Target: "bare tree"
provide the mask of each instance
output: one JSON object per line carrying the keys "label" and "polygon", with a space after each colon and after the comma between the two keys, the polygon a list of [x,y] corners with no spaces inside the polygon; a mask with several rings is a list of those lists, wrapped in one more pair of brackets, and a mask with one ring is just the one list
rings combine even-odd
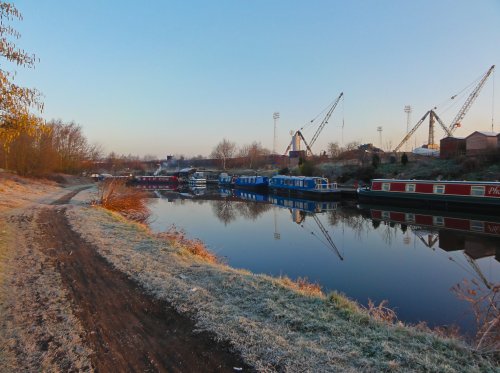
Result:
{"label": "bare tree", "polygon": [[348,143],[347,143],[345,147],[345,150],[348,151],[354,150],[359,148],[360,144],[360,142],[356,141],[352,141]]}
{"label": "bare tree", "polygon": [[221,161],[222,168],[225,170],[226,168],[226,163],[228,159],[234,156],[236,149],[236,144],[224,138],[214,149],[211,154],[211,157],[217,159]]}
{"label": "bare tree", "polygon": [[241,157],[246,159],[248,167],[250,168],[259,167],[259,160],[262,160],[262,158],[270,153],[270,151],[262,146],[260,142],[253,141],[251,144],[245,145],[241,148],[239,153]]}
{"label": "bare tree", "polygon": [[342,149],[337,142],[330,142],[328,145],[328,153],[331,158],[336,158],[341,154],[342,150]]}

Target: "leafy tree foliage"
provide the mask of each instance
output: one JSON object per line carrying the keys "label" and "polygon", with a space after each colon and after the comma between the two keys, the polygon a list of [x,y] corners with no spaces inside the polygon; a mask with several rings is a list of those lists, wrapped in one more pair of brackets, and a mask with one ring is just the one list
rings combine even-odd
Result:
{"label": "leafy tree foliage", "polygon": [[[15,73],[4,69],[0,67],[0,142],[3,147],[5,153],[10,153],[12,142],[22,135],[31,135],[35,134],[36,130],[43,127],[43,121],[36,116],[30,113],[30,109],[34,108],[38,110],[43,110],[43,104],[40,99],[40,94],[37,90],[18,86],[14,81],[14,77]],[[36,61],[36,57],[17,47],[14,41],[20,38],[20,34],[8,23],[15,20],[22,20],[22,15],[13,4],[5,2],[0,2],[0,58],[5,62],[10,63],[21,67],[32,68]]]}

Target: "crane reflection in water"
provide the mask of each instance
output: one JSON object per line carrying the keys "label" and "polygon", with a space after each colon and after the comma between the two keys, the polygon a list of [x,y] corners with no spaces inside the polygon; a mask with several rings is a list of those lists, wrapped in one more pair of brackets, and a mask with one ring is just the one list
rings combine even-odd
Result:
{"label": "crane reflection in water", "polygon": [[500,284],[487,278],[477,261],[482,258],[495,256],[496,260],[500,262],[500,222],[497,217],[464,215],[459,213],[451,214],[438,211],[432,212],[420,210],[383,210],[376,207],[371,207],[370,212],[373,221],[382,222],[386,224],[398,224],[402,227],[409,226],[417,239],[425,246],[433,250],[440,249],[447,252],[460,251],[464,256],[449,256],[449,260],[464,270],[469,277],[454,285],[451,289],[459,299],[469,302],[476,322],[476,332],[473,343],[476,349],[489,353],[500,350]]}
{"label": "crane reflection in water", "polygon": [[[308,278],[320,284],[326,292],[334,290],[342,292],[364,305],[370,298],[378,303],[387,299],[402,321],[414,323],[426,321],[432,326],[456,323],[464,330],[471,333],[481,329],[480,324],[475,328],[476,311],[471,313],[471,293],[479,294],[476,283],[483,289],[481,300],[496,299],[495,291],[500,281],[500,218],[474,216],[372,206],[358,206],[352,203],[310,201],[229,189],[223,190],[215,189],[202,195],[186,192],[159,191],[156,195],[162,198],[151,204],[157,218],[152,227],[159,232],[172,224],[182,228],[193,238],[200,238],[216,254],[225,257],[229,265],[275,276],[285,275],[291,278]],[[463,301],[460,291],[465,291],[470,305]]]}

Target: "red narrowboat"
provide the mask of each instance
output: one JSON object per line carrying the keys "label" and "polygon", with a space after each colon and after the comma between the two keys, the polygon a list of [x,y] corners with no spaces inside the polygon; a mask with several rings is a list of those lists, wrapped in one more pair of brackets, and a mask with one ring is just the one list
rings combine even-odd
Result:
{"label": "red narrowboat", "polygon": [[471,209],[488,210],[494,212],[500,213],[500,182],[464,181],[447,181],[413,180],[379,179],[374,179],[371,184],[371,187],[358,189],[358,197],[360,201],[365,202],[402,203],[419,207]]}
{"label": "red narrowboat", "polygon": [[392,210],[383,210],[370,208],[370,216],[372,220],[384,221],[421,227],[426,227],[482,234],[491,236],[500,237],[500,222],[497,217],[490,217],[482,215],[468,215],[464,214],[458,215],[452,215],[445,212],[445,215],[434,212],[427,213],[422,210],[406,209]]}

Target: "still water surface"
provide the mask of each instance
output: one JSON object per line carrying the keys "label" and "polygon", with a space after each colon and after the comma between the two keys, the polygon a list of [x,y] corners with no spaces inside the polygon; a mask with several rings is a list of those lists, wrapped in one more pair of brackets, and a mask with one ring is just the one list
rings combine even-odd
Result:
{"label": "still water surface", "polygon": [[393,207],[342,205],[338,202],[319,203],[245,193],[236,197],[227,191],[216,191],[194,199],[178,193],[158,192],[150,205],[154,218],[151,224],[154,231],[163,231],[174,225],[187,233],[188,237],[201,239],[218,257],[223,257],[230,266],[275,276],[285,275],[293,279],[307,277],[309,281],[319,283],[326,292],[336,290],[365,305],[371,299],[377,303],[388,299],[390,307],[395,309],[400,320],[411,323],[426,322],[431,326],[458,325],[462,332],[472,334],[476,327],[470,303],[460,299],[452,288],[464,280],[476,282],[481,291],[488,292],[488,286],[500,283],[500,225],[498,217],[449,216],[441,212],[433,215],[426,211],[398,210]]}

